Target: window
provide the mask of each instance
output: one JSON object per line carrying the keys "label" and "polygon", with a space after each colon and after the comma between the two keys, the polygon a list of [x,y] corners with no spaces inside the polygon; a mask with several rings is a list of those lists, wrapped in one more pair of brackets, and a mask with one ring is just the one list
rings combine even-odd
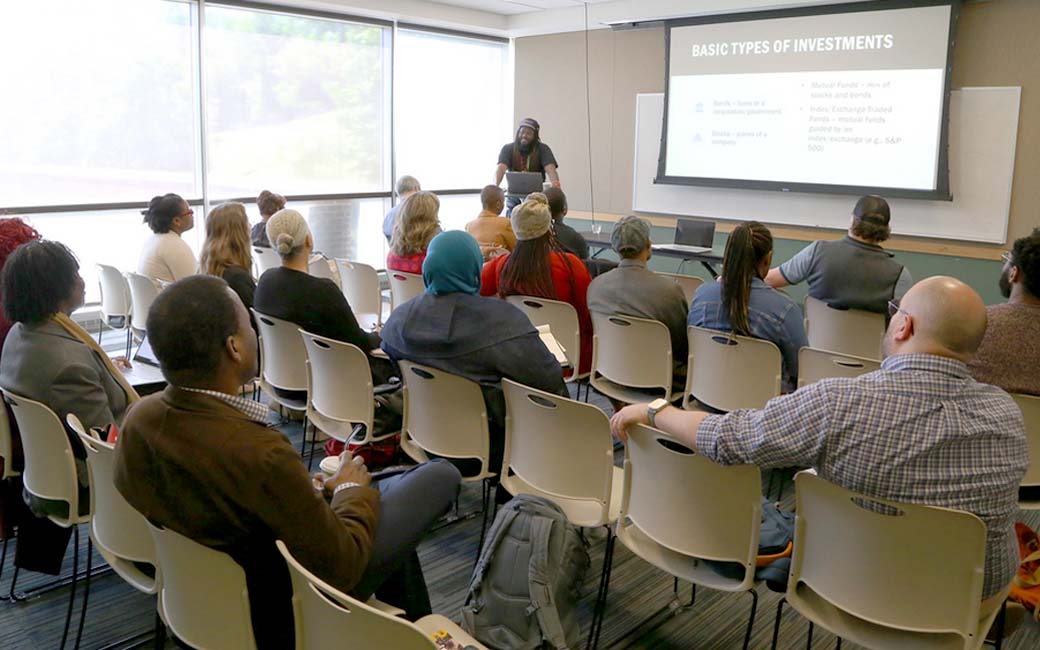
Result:
{"label": "window", "polygon": [[201,196],[195,122],[197,99],[193,74],[195,7],[187,3],[132,0],[49,0],[45,2],[3,2],[0,6],[0,25],[6,27],[0,40],[0,77],[5,88],[0,106],[0,192],[4,206],[25,206],[148,201],[152,196],[172,191],[193,199]]}
{"label": "window", "polygon": [[255,196],[264,186],[286,195],[349,193],[390,190],[389,141],[389,29],[381,26],[209,5],[205,14],[206,110],[210,195],[220,197]]}
{"label": "window", "polygon": [[510,140],[512,107],[509,95],[511,82],[508,67],[508,47],[506,43],[399,28],[395,49],[395,129],[396,167],[398,175],[409,174],[418,178],[424,189],[477,189],[493,182],[497,156],[502,145]]}

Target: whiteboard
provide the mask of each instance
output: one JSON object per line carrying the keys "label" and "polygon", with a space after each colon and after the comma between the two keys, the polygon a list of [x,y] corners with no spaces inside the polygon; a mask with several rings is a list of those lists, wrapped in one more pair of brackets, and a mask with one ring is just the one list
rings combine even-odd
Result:
{"label": "whiteboard", "polygon": [[[1021,87],[995,87],[991,88],[966,88],[950,93],[950,184],[953,201],[890,199],[893,234],[1002,244],[1006,242],[1020,104]],[[659,154],[664,98],[662,93],[636,95],[636,134],[633,188],[633,211],[678,216],[697,216],[729,220],[756,220],[767,223],[846,230],[856,197],[848,195],[818,194],[659,184],[654,184]]]}

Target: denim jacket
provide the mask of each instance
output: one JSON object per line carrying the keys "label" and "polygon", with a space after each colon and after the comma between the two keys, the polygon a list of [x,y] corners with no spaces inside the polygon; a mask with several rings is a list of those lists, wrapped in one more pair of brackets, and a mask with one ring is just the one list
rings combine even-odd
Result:
{"label": "denim jacket", "polygon": [[[768,286],[762,279],[754,278],[751,285],[748,319],[750,329],[754,337],[770,341],[777,345],[782,355],[785,392],[793,389],[797,382],[798,364],[798,353],[801,347],[808,346],[802,311],[792,299]],[[720,331],[732,331],[727,314],[723,306],[721,282],[708,282],[698,288],[691,305],[687,324]]]}

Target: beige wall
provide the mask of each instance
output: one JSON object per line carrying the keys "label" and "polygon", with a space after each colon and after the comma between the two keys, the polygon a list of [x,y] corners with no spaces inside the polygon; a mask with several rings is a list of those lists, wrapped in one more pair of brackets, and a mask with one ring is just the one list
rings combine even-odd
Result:
{"label": "beige wall", "polygon": [[[1022,97],[1008,238],[1022,237],[1040,224],[1040,51],[1040,0],[994,0],[963,5],[956,40],[952,87],[981,86],[1022,86]],[[664,91],[664,32],[662,28],[623,31],[597,30],[588,34],[594,205],[596,213],[624,214],[631,211],[634,140],[635,94]],[[561,180],[572,211],[588,211],[593,207],[590,189],[585,88],[585,33],[569,33],[516,39],[515,102],[516,119],[531,116],[541,121],[543,139],[552,147],[560,163]],[[1003,247],[955,244],[933,240],[893,239],[891,248],[996,259]],[[811,228],[784,228],[782,237],[810,240],[822,234]]]}

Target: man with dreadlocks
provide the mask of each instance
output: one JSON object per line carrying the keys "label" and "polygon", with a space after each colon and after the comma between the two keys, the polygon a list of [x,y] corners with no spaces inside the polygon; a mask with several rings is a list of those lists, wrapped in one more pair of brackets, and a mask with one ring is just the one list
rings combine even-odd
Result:
{"label": "man with dreadlocks", "polygon": [[[507,171],[524,172],[540,172],[544,183],[547,174],[554,187],[561,187],[557,170],[557,162],[550,147],[542,142],[539,136],[540,124],[532,118],[525,118],[520,123],[513,142],[505,144],[501,149],[496,170],[496,185],[500,186]],[[523,200],[523,196],[507,196],[506,215],[510,215],[513,208]]]}

